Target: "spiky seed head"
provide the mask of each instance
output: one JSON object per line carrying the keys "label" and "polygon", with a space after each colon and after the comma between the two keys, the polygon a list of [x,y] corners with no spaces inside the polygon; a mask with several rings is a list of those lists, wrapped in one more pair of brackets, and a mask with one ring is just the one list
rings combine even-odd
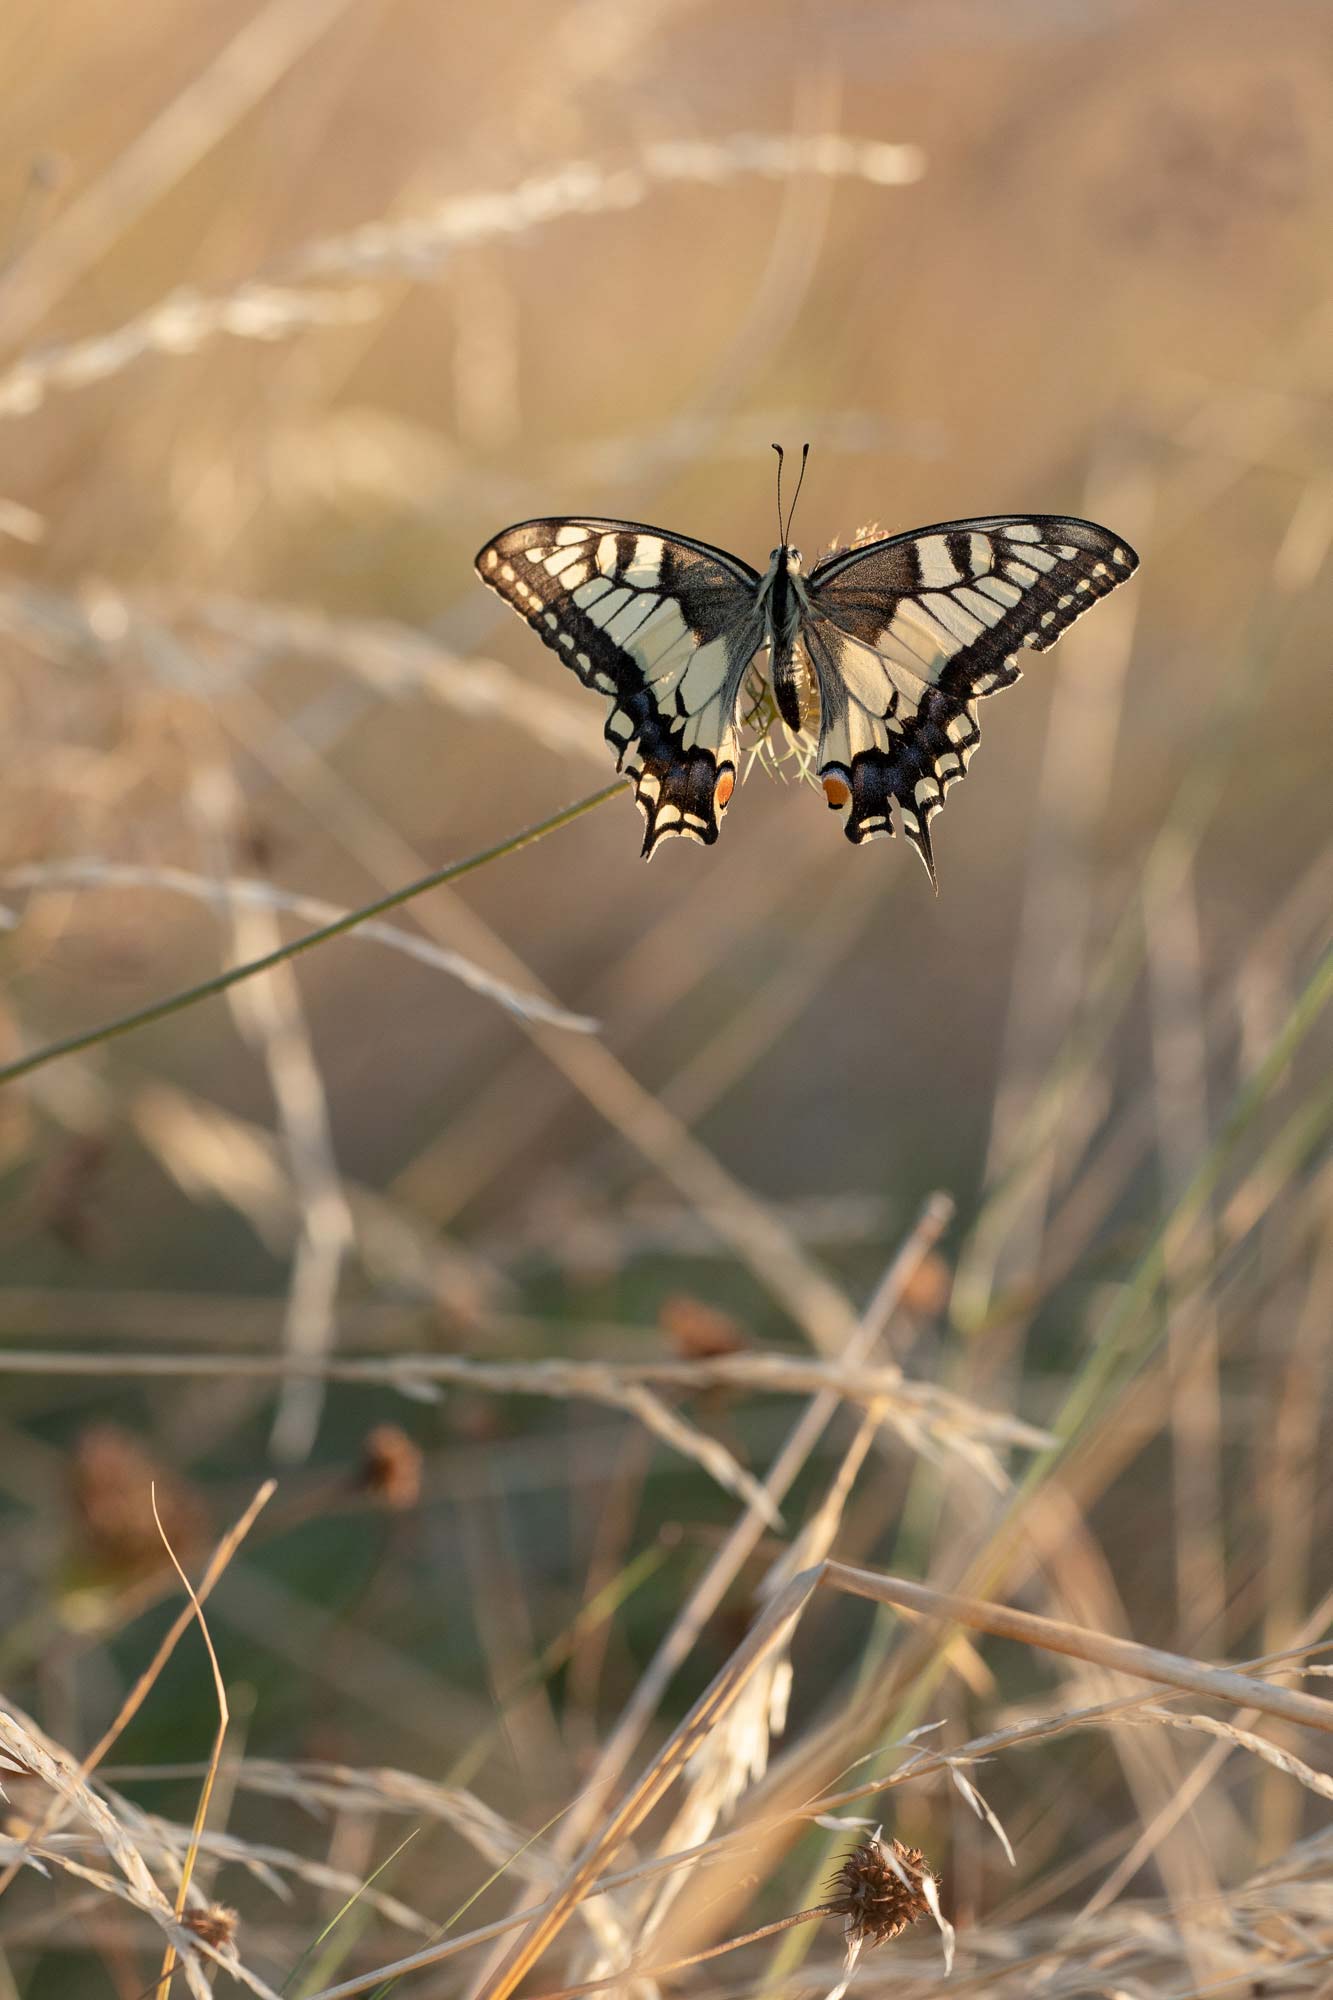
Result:
{"label": "spiky seed head", "polygon": [[742,1325],[731,1315],[686,1291],[668,1295],[659,1308],[658,1323],[678,1355],[684,1360],[701,1360],[743,1352],[750,1344]]}
{"label": "spiky seed head", "polygon": [[234,1939],[239,1920],[237,1910],[215,1903],[206,1908],[187,1911],[182,1918],[183,1925],[213,1949],[224,1950]]}
{"label": "spiky seed head", "polygon": [[[860,1948],[878,1945],[895,1938],[930,1910],[920,1884],[929,1873],[922,1852],[895,1839],[885,1843],[876,1835],[867,1837],[846,1856],[829,1889],[829,1910],[843,1916],[848,1945]],[[888,1858],[891,1854],[901,1873],[897,1872]]]}
{"label": "spiky seed head", "polygon": [[416,1505],[420,1496],[423,1454],[411,1438],[398,1426],[383,1422],[372,1429],[365,1438],[358,1482],[360,1489],[390,1511],[407,1511]]}
{"label": "spiky seed head", "polygon": [[196,1490],[182,1477],[154,1457],[132,1434],[111,1423],[87,1427],[76,1440],[70,1466],[70,1492],[77,1524],[80,1558],[100,1575],[140,1575],[166,1568],[170,1561],[153,1513],[153,1492],[162,1529],[179,1559],[187,1563],[200,1553],[208,1538],[207,1514]]}

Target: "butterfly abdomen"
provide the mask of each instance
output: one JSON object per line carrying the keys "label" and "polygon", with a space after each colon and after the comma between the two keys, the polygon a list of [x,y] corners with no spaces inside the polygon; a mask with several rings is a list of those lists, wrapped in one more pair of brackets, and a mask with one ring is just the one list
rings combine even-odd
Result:
{"label": "butterfly abdomen", "polygon": [[802,589],[795,579],[799,574],[801,560],[799,551],[784,547],[774,551],[765,602],[770,659],[770,677],[775,702],[784,723],[795,734],[800,733],[807,718],[809,677],[797,649],[802,617]]}

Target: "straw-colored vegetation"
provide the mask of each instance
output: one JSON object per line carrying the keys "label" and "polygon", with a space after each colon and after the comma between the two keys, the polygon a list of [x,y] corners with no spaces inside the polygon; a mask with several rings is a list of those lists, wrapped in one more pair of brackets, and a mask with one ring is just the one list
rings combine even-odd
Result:
{"label": "straw-colored vegetation", "polygon": [[[0,1782],[0,2000],[130,2000],[147,1994],[792,1996],[860,1992],[1174,2000],[1333,1992],[1333,1534],[1329,740],[1333,740],[1333,23],[1318,7],[1205,0],[896,0],[849,6],[262,0],[16,5],[0,13],[0,956]],[[753,768],[714,850],[673,845],[648,870],[591,701],[474,582],[471,552],[509,519],[579,509],[663,522],[761,558],[772,542],[771,438],[812,439],[801,543],[1003,509],[1063,510],[1111,522],[1144,556],[1140,575],[983,713],[984,750],[935,829],[939,901],[901,841],[853,851],[800,775]]]}

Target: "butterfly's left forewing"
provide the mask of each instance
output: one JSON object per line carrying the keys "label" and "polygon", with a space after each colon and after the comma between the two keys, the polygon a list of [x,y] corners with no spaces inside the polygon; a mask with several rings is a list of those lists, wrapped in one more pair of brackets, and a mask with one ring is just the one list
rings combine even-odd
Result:
{"label": "butterfly's left forewing", "polygon": [[669,835],[713,843],[737,777],[736,704],[747,667],[764,634],[756,603],[758,576],[749,566],[721,550],[636,523],[605,519],[560,518],[525,522],[504,530],[480,551],[476,564],[481,577],[523,616],[542,640],[607,701],[606,737],[631,780],[645,821],[644,855]]}
{"label": "butterfly's left forewing", "polygon": [[958,521],[836,553],[817,565],[805,585],[809,607],[801,633],[819,684],[822,714],[818,767],[830,805],[850,808],[844,830],[855,843],[892,833],[891,805],[895,803],[902,826],[934,876],[929,826],[950,785],[963,775],[979,737],[976,702],[1019,679],[1023,654],[1051,646],[1075,619],[1132,574],[1139,560],[1127,543],[1094,523],[1062,517],[1030,516]]}

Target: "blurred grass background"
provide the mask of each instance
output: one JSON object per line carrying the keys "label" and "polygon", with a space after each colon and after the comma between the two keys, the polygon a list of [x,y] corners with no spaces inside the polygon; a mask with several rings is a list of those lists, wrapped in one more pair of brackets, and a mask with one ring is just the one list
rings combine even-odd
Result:
{"label": "blurred grass background", "polygon": [[[474,581],[472,551],[507,521],[542,512],[619,512],[762,557],[772,543],[772,438],[813,445],[797,536],[809,553],[859,529],[1026,508],[1102,518],[1140,549],[1141,574],[984,715],[984,750],[936,829],[939,901],[903,842],[851,851],[814,792],[752,773],[713,852],[673,842],[647,870],[627,795],[401,915],[401,925],[600,1022],[600,1040],[523,1024],[433,967],[356,938],[0,1094],[0,1332],[10,1353],[93,1356],[86,1366],[5,1374],[0,1432],[5,1690],[75,1753],[96,1740],[166,1623],[144,1548],[107,1518],[144,1480],[129,1439],[170,1479],[193,1559],[277,1462],[276,1526],[237,1561],[213,1613],[247,1756],[458,1774],[527,1837],[567,1804],[738,1503],[621,1409],[462,1387],[426,1403],[389,1388],[192,1374],[189,1358],[291,1351],[630,1362],[736,1348],[804,1354],[811,1339],[772,1248],[863,1300],[933,1188],[953,1195],[958,1218],[890,1329],[891,1357],[983,1405],[1049,1423],[1166,1224],[1162,1264],[1018,1570],[1035,1606],[1219,1659],[1290,1644],[1333,1580],[1328,1570],[1329,1036],[1318,1022],[1238,1132],[1225,1125],[1328,944],[1333,498],[1333,19],[1325,7],[1113,0],[886,0],[884,5],[423,5],[421,0],[140,1],[128,12],[13,0],[0,19],[0,884],[4,1059],[271,949],[296,921],[226,888],[254,878],[343,908],[488,845],[606,782],[599,713]],[[962,1931],[1076,1911],[1152,1820],[1160,1774],[1084,1745],[1075,1798],[1030,1756],[996,1778],[1020,1872],[946,1792],[902,1796],[905,1833],[928,1849]],[[837,1544],[846,1557],[956,1578],[1005,1503],[896,1439],[868,1461]],[[1118,1886],[1185,1909],[1312,1830],[1298,1792],[1267,1768],[1227,1777]],[[29,1880],[0,1911],[7,1988],[40,1999],[140,1993],[152,1971],[132,1917]],[[179,1654],[114,1755],[167,1773],[123,1788],[186,1821],[213,1720],[207,1676]],[[324,1820],[240,1787],[231,1824],[364,1876],[403,1831],[348,1805]],[[796,1719],[843,1706],[884,1636],[858,1608],[820,1605],[797,1642]],[[307,1883],[286,1911],[234,1865],[221,1871],[258,1970],[277,1983],[342,1897]],[[388,1887],[439,1923],[490,1870],[437,1826],[395,1867]],[[792,1419],[778,1396],[712,1389],[681,1408],[760,1475]],[[1052,1688],[1005,1656],[936,1697],[957,1741]],[[351,1502],[370,1425],[402,1424],[423,1453],[420,1505]],[[750,1565],[670,1686],[664,1728],[728,1655],[752,1610]],[[408,1947],[382,1913],[346,1948],[373,1963]],[[112,882],[111,866],[186,871],[197,891]],[[569,1637],[580,1608],[625,1577],[625,1603]],[[799,1524],[833,1463],[817,1454],[786,1514]],[[1217,1182],[1177,1228],[1168,1219],[1207,1160]]]}

